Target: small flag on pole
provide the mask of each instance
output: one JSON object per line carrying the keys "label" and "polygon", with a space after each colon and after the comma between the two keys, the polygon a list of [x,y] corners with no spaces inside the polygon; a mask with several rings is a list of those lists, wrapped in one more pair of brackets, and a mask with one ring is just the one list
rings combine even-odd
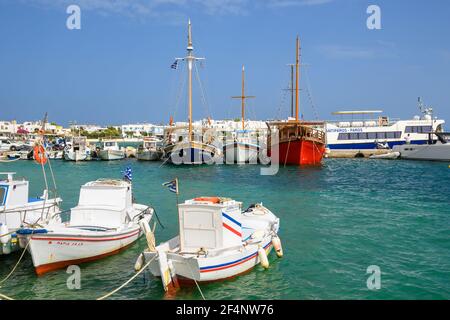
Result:
{"label": "small flag on pole", "polygon": [[177,69],[178,64],[178,60],[175,60],[175,61],[171,66],[172,69]]}
{"label": "small flag on pole", "polygon": [[170,191],[177,194],[179,193],[178,186],[178,180],[177,178],[169,182],[163,183],[162,186],[168,187],[169,191]]}
{"label": "small flag on pole", "polygon": [[132,181],[132,171],[131,167],[127,167],[125,170],[125,171],[122,172],[124,176],[124,180],[126,180],[130,182]]}

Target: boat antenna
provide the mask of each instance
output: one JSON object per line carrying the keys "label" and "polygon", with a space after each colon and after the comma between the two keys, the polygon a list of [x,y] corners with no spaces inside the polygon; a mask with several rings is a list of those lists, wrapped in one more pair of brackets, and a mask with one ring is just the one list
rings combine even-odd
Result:
{"label": "boat antenna", "polygon": [[230,98],[237,99],[241,99],[241,112],[242,126],[242,130],[245,130],[245,99],[251,98],[255,98],[255,96],[246,96],[245,93],[245,67],[243,64],[242,69],[242,81],[241,96],[233,96]]}

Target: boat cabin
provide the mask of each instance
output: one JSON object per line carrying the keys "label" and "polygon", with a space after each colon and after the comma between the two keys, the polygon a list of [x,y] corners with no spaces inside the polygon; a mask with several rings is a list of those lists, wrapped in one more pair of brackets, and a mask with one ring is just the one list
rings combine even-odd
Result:
{"label": "boat cabin", "polygon": [[180,248],[181,252],[190,252],[195,253],[204,250],[213,250],[242,245],[241,212],[242,203],[228,198],[210,197],[201,197],[185,201],[185,202],[179,205],[180,241]]}
{"label": "boat cabin", "polygon": [[115,141],[102,141],[101,146],[102,149],[105,150],[119,150],[120,148],[117,142]]}
{"label": "boat cabin", "polygon": [[71,209],[70,225],[73,227],[93,227],[118,228],[129,218],[128,214],[133,210],[132,203],[132,188],[130,183],[120,180],[101,180],[89,182],[81,187],[78,205]]}

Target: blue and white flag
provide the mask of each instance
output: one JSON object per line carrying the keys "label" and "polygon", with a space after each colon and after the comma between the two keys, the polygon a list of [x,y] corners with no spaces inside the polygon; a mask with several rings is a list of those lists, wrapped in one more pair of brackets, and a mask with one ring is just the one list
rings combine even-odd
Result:
{"label": "blue and white flag", "polygon": [[131,167],[127,167],[125,170],[125,171],[122,172],[124,176],[122,177],[126,180],[131,182],[132,180],[132,171]]}
{"label": "blue and white flag", "polygon": [[163,183],[162,186],[168,187],[169,191],[170,191],[177,194],[179,193],[178,186],[178,181],[179,180],[175,179],[169,182]]}
{"label": "blue and white flag", "polygon": [[175,61],[171,66],[172,69],[177,69],[178,64],[178,60],[175,60]]}

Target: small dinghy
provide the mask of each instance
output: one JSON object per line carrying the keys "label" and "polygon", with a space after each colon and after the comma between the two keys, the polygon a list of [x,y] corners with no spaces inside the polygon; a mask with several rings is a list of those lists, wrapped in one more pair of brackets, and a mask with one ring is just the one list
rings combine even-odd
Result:
{"label": "small dinghy", "polygon": [[[141,254],[136,262],[135,269],[139,270],[146,264],[153,275],[162,278],[163,286],[166,291],[173,289],[184,283],[217,281],[227,279],[243,273],[260,264],[266,269],[269,264],[267,256],[275,245],[278,256],[282,256],[281,244],[277,234],[279,227],[279,219],[268,209],[261,204],[253,205],[246,210],[242,211],[242,203],[228,198],[208,197],[203,197],[186,201],[178,206],[180,231],[180,235],[155,247],[149,240],[149,248]],[[147,239],[155,239],[148,234],[152,231],[147,230]]]}
{"label": "small dinghy", "polygon": [[101,179],[87,183],[81,187],[78,205],[70,210],[70,218],[68,222],[61,222],[59,214],[42,229],[23,229],[18,231],[20,244],[25,244],[29,241],[28,248],[31,254],[36,273],[39,275],[71,265],[95,260],[118,253],[136,241],[143,233],[140,226],[144,221],[147,226],[154,212],[151,207],[145,205],[132,203],[132,188],[131,181],[119,180],[109,180]]}
{"label": "small dinghy", "polygon": [[373,159],[398,159],[400,156],[400,152],[388,152],[390,153],[380,154],[372,155],[368,158]]}

